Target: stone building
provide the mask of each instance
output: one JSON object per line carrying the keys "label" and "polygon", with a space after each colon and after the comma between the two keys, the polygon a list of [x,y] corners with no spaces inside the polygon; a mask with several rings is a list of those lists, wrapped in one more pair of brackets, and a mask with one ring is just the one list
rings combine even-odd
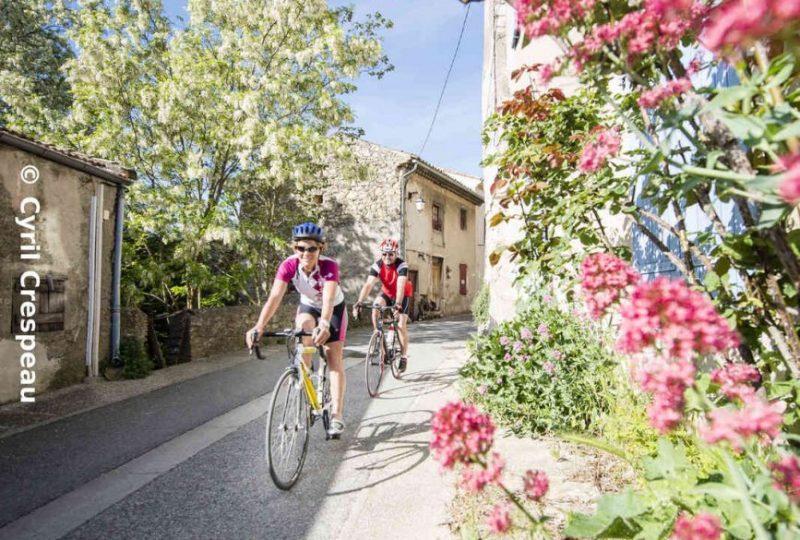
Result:
{"label": "stone building", "polygon": [[116,339],[112,338],[112,324],[114,300],[119,307],[119,273],[121,257],[122,208],[124,188],[135,178],[134,173],[109,162],[58,149],[0,128],[0,315],[0,403],[19,400],[28,401],[47,389],[79,382],[87,375],[96,376],[100,362],[111,355],[112,341],[118,344],[118,323]]}
{"label": "stone building", "polygon": [[449,174],[410,153],[391,149],[358,139],[353,146],[357,166],[347,170],[335,167],[329,169],[329,186],[317,197],[322,206],[323,223],[328,230],[328,253],[339,260],[342,270],[342,283],[348,302],[355,300],[373,262],[378,259],[378,245],[383,238],[394,237],[400,244],[402,257],[407,261],[415,292],[413,314],[422,303],[443,315],[467,312],[482,282],[483,262],[483,196],[473,188],[480,186],[480,179],[464,175]]}

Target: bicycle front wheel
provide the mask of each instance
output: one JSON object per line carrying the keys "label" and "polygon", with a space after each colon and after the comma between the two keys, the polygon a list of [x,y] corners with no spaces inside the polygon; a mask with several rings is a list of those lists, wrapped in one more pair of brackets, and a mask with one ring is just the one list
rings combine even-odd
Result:
{"label": "bicycle front wheel", "polygon": [[375,397],[378,393],[384,370],[384,358],[381,335],[376,331],[372,336],[369,344],[365,360],[365,376],[367,389],[370,396]]}
{"label": "bicycle front wheel", "polygon": [[310,407],[299,375],[295,370],[287,369],[278,380],[272,395],[266,427],[266,453],[271,478],[277,487],[283,490],[288,490],[296,483],[302,469],[308,448],[310,416]]}

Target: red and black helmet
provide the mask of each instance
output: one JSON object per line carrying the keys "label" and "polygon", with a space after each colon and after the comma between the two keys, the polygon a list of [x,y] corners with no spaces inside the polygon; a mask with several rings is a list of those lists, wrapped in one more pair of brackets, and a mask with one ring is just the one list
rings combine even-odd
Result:
{"label": "red and black helmet", "polygon": [[396,240],[389,238],[382,240],[379,248],[381,253],[393,252],[397,252],[398,248],[398,244]]}

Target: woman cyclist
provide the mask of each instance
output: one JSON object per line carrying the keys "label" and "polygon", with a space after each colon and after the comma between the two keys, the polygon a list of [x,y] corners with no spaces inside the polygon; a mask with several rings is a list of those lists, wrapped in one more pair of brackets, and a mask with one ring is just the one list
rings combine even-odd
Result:
{"label": "woman cyclist", "polygon": [[325,244],[323,229],[314,223],[307,222],[293,227],[292,234],[294,254],[280,263],[268,298],[261,312],[257,324],[245,335],[248,347],[252,345],[252,331],[260,336],[274,315],[291,283],[301,296],[294,326],[313,333],[310,341],[317,346],[325,344],[327,348],[327,359],[331,377],[331,389],[333,400],[333,413],[328,435],[339,436],[345,427],[343,420],[343,402],[345,387],[345,373],[343,359],[343,351],[347,325],[347,312],[343,293],[339,284],[339,267],[336,261],[322,255]]}

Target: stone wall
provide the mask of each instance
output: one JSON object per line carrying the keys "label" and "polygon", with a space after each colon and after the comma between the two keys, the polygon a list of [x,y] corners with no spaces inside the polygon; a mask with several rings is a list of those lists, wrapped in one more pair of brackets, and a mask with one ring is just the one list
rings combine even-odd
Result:
{"label": "stone wall", "polygon": [[398,166],[408,160],[408,155],[361,140],[356,140],[352,146],[357,166],[344,170],[331,166],[327,174],[329,183],[322,194],[322,224],[326,229],[328,242],[326,254],[336,259],[340,263],[342,286],[348,303],[354,303],[368,274],[368,269],[378,258],[378,245],[383,238],[390,237],[400,240],[400,179]]}
{"label": "stone wall", "polygon": [[120,333],[121,337],[132,337],[144,344],[146,342],[148,326],[148,316],[138,308],[122,308],[120,312]]}

